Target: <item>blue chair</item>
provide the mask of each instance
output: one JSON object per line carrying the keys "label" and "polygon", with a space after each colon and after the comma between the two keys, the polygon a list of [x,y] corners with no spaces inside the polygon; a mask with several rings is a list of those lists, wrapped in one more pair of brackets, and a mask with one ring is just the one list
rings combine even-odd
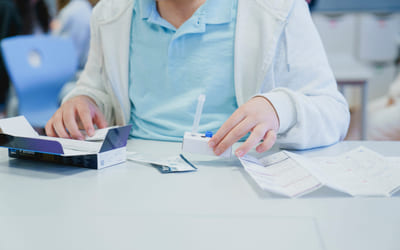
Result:
{"label": "blue chair", "polygon": [[59,106],[58,96],[61,89],[65,83],[73,79],[78,67],[78,58],[72,40],[68,39],[44,35],[37,36],[31,35],[20,36],[3,39],[1,42],[1,47],[5,64],[18,98],[18,113],[26,117],[33,127],[43,128]]}

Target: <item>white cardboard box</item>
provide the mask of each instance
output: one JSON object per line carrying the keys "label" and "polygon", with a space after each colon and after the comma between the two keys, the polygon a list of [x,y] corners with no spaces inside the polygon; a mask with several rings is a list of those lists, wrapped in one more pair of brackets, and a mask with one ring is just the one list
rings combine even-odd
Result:
{"label": "white cardboard box", "polygon": [[[209,147],[208,142],[211,138],[206,137],[204,134],[200,134],[200,133],[193,134],[187,131],[184,135],[182,146],[182,152],[187,153],[199,154],[212,156],[216,156],[212,149],[212,148]],[[230,158],[232,155],[232,147],[230,147],[219,157],[226,158]]]}

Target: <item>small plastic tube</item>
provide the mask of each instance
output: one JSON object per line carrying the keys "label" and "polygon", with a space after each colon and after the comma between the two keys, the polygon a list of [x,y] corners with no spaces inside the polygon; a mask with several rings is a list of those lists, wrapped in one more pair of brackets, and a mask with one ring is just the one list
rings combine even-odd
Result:
{"label": "small plastic tube", "polygon": [[201,94],[198,98],[198,102],[196,111],[193,124],[192,131],[192,135],[196,134],[198,130],[201,116],[204,104],[206,97],[204,94]]}

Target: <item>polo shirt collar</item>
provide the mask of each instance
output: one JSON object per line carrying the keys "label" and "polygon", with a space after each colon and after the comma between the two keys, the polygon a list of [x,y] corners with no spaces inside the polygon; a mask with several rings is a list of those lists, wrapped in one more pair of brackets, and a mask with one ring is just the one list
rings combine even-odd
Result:
{"label": "polo shirt collar", "polygon": [[151,16],[153,11],[156,10],[156,4],[155,0],[136,0],[137,5],[135,5],[134,9],[138,8],[140,15],[141,18],[143,19],[147,19]]}
{"label": "polo shirt collar", "polygon": [[[233,17],[233,6],[236,0],[207,0],[199,9],[194,15],[198,14],[203,17],[201,21],[205,24],[219,24],[228,23],[232,21]],[[156,13],[153,12],[157,11],[156,4],[155,0],[137,0],[138,5],[135,7],[139,8],[140,16],[143,19],[148,19]]]}

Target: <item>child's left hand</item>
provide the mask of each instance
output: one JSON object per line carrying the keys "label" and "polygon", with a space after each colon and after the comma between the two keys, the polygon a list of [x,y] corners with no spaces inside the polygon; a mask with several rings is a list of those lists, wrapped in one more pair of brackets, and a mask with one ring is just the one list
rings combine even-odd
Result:
{"label": "child's left hand", "polygon": [[209,142],[209,146],[213,149],[216,155],[220,155],[249,132],[251,132],[251,134],[247,140],[235,151],[236,156],[241,157],[243,156],[255,146],[259,144],[256,149],[259,153],[267,151],[275,144],[277,135],[276,134],[279,128],[279,119],[273,105],[265,97],[254,97],[235,111],[232,115],[221,127]]}

